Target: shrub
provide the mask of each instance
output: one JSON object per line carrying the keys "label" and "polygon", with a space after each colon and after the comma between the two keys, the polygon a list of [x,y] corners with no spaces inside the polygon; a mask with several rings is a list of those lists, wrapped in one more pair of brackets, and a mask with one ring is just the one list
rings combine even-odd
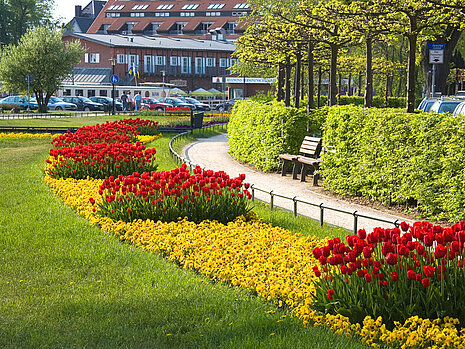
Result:
{"label": "shrub", "polygon": [[319,260],[320,267],[314,267],[315,274],[320,275],[320,281],[315,283],[316,291],[311,307],[316,310],[333,314],[341,314],[348,317],[353,321],[361,323],[366,316],[376,317],[381,316],[386,324],[393,328],[395,321],[402,322],[412,316],[434,319],[449,316],[457,318],[463,323],[465,319],[465,270],[464,266],[465,222],[454,225],[450,228],[443,228],[427,222],[415,222],[411,228],[405,222],[400,225],[404,231],[410,230],[402,235],[400,229],[388,229],[376,228],[368,236],[364,230],[360,230],[357,235],[348,235],[346,239],[347,245],[338,238],[329,240],[326,246],[313,249],[314,257]]}
{"label": "shrub", "polygon": [[304,137],[307,133],[307,124],[308,120],[306,113],[303,109],[287,108],[280,102],[262,103],[249,100],[243,100],[237,102],[231,114],[228,126],[228,131],[229,147],[231,155],[242,161],[249,163],[262,170],[268,171],[277,169],[280,165],[279,154],[284,153],[297,153]]}
{"label": "shrub", "polygon": [[321,165],[326,187],[338,193],[364,196],[386,202],[404,204],[414,204],[423,214],[440,219],[459,221],[465,214],[465,178],[464,174],[465,152],[465,117],[454,117],[449,114],[425,113],[408,114],[400,109],[381,109],[373,108],[367,109],[351,106],[329,108],[324,129],[324,146],[332,150],[322,155],[324,161]]}
{"label": "shrub", "polygon": [[[231,178],[223,171],[215,172],[197,167],[193,170],[193,176],[189,172],[185,164],[179,168],[165,172],[137,173],[127,176],[110,177],[104,180],[99,192],[104,197],[99,207],[99,213],[116,221],[130,222],[137,219],[170,222],[186,217],[190,221],[199,223],[204,220],[216,220],[223,223],[229,222],[240,216],[244,216],[251,210],[250,201],[251,196],[247,189],[249,184],[244,184],[245,174],[235,178]],[[91,197],[90,202],[95,205],[95,200]]]}

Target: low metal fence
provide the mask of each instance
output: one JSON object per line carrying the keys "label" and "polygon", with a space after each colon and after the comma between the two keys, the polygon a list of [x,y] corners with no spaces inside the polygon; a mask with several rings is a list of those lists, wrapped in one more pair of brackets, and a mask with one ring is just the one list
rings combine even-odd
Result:
{"label": "low metal fence", "polygon": [[[353,231],[355,235],[358,230],[358,222],[359,218],[363,218],[380,222],[391,224],[395,227],[399,227],[401,222],[399,219],[391,219],[377,216],[357,211],[329,205],[319,202],[315,202],[295,196],[291,196],[262,188],[259,187],[252,183],[250,187],[253,202],[255,199],[255,190],[270,195],[269,205],[270,209],[274,210],[274,198],[277,197],[293,201],[293,212],[294,216],[298,216],[298,203],[315,207],[320,209],[319,222],[323,226],[325,214],[325,210],[339,212],[353,217]],[[185,163],[189,166],[191,170],[197,166],[202,166],[183,157],[174,150],[173,145],[179,138],[189,135],[189,132],[183,132],[172,138],[169,143],[169,149],[172,156],[176,159],[178,163]]]}

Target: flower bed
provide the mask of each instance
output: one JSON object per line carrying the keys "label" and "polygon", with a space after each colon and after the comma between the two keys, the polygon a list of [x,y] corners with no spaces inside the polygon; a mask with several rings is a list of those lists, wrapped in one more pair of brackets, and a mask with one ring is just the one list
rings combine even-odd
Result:
{"label": "flower bed", "polygon": [[151,121],[136,119],[123,120],[79,128],[75,133],[68,132],[55,138],[52,142],[55,148],[50,150],[50,158],[46,160],[48,164],[47,173],[51,176],[65,178],[69,177],[83,179],[88,177],[97,178],[107,178],[111,176],[128,175],[138,171],[156,171],[155,155],[156,151],[153,147],[148,149],[137,140],[139,133],[138,129],[145,130],[150,129],[154,132],[158,132],[158,125]]}
{"label": "flower bed", "polygon": [[[370,345],[389,347],[465,347],[465,329],[460,329],[459,320],[445,315],[463,316],[463,243],[465,239],[465,222],[446,229],[423,222],[417,223],[411,227],[402,224],[404,234],[398,229],[378,229],[367,235],[363,230],[357,235],[348,235],[345,245],[338,239],[323,241],[311,236],[305,236],[263,223],[246,209],[245,214],[226,224],[210,219],[195,223],[184,218],[184,210],[192,199],[204,200],[200,206],[208,211],[209,197],[204,191],[219,191],[223,182],[226,194],[216,192],[222,206],[231,205],[241,191],[243,178],[231,179],[223,172],[217,173],[196,169],[191,176],[184,166],[171,172],[136,174],[105,179],[54,178],[46,173],[45,181],[66,203],[102,229],[146,250],[159,253],[187,268],[200,272],[213,279],[251,290],[265,299],[290,308],[305,324],[324,325],[340,334],[356,336]],[[149,218],[146,213],[149,207],[159,213],[170,206],[155,206],[169,194],[172,205],[183,204],[176,207],[178,215],[170,215],[170,222],[162,222],[157,215]],[[416,312],[433,317],[440,316],[444,319],[423,319],[418,316],[408,317]],[[454,302],[440,310],[438,302],[449,301],[452,297]],[[393,309],[402,314],[397,321],[389,315]],[[374,317],[360,313],[359,308],[372,313]],[[129,215],[140,210],[142,214],[139,218]],[[410,303],[389,303],[408,299]],[[201,192],[206,195],[200,199]]]}
{"label": "flower bed", "polygon": [[95,197],[98,204],[101,199],[98,193],[103,180],[54,179],[46,175],[45,181],[63,199],[66,204],[74,208],[92,223],[101,226],[103,230],[116,235],[123,240],[129,241],[146,250],[162,253],[172,260],[175,260],[185,267],[195,269],[214,279],[229,282],[233,285],[255,290],[259,295],[270,301],[274,301],[282,305],[287,304],[304,324],[325,325],[340,334],[357,336],[369,344],[377,344],[387,347],[428,347],[437,346],[461,348],[465,342],[465,330],[457,328],[457,320],[449,317],[434,320],[422,319],[417,316],[410,317],[404,323],[396,323],[392,330],[387,329],[380,318],[365,317],[362,324],[351,323],[348,318],[341,315],[321,314],[311,309],[313,286],[317,278],[314,271],[319,262],[311,252],[315,247],[322,247],[328,243],[312,237],[305,237],[262,223],[256,219],[249,221],[238,219],[226,225],[217,222],[207,221],[198,224],[184,220],[168,223],[138,220],[128,223],[100,216],[93,212],[93,206],[89,201],[89,197]]}

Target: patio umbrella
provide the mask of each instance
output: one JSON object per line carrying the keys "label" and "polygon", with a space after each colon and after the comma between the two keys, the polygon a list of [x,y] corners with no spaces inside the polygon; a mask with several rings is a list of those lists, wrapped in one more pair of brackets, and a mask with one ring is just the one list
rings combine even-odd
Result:
{"label": "patio umbrella", "polygon": [[221,97],[223,96],[223,92],[220,91],[214,88],[212,88],[207,91],[211,93],[212,93],[213,96]]}
{"label": "patio umbrella", "polygon": [[187,93],[184,91],[178,88],[174,88],[170,90],[170,95],[173,96],[179,95],[183,96],[187,96]]}
{"label": "patio umbrella", "polygon": [[213,95],[212,93],[202,88],[199,88],[190,93],[191,96],[197,96],[208,97],[212,97]]}

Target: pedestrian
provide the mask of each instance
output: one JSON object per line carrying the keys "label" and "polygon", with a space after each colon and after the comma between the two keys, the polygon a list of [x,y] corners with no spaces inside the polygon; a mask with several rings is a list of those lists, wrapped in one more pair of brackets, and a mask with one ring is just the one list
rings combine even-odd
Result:
{"label": "pedestrian", "polygon": [[123,112],[126,112],[127,110],[127,100],[128,96],[126,94],[124,90],[123,93],[121,97],[121,99],[123,106]]}
{"label": "pedestrian", "polygon": [[137,93],[134,98],[135,108],[136,111],[139,111],[141,107],[141,97],[142,99],[140,92],[137,92]]}
{"label": "pedestrian", "polygon": [[133,100],[132,99],[131,93],[132,92],[128,91],[127,96],[127,110],[130,111],[132,110],[132,104]]}

